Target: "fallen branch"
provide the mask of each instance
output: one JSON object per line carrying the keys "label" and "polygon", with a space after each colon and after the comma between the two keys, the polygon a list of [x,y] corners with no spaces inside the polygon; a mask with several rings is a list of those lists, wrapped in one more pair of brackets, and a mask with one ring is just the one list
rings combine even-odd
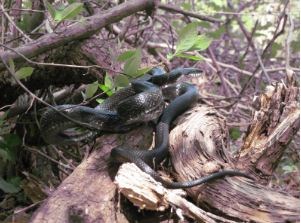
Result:
{"label": "fallen branch", "polygon": [[[60,46],[62,46],[76,40],[86,38],[94,34],[102,28],[108,25],[121,20],[121,19],[139,11],[149,9],[154,7],[154,1],[148,0],[143,0],[139,1],[130,1],[117,6],[111,9],[87,18],[83,21],[81,21],[61,30],[56,31],[56,32],[44,35],[38,39],[23,46],[14,49],[17,51],[17,52],[29,58],[36,56],[51,49],[54,49]],[[7,62],[9,58],[13,59],[14,61],[18,61],[23,60],[18,53],[7,51],[0,51],[0,57],[4,59]],[[0,62],[1,69],[3,66]]]}

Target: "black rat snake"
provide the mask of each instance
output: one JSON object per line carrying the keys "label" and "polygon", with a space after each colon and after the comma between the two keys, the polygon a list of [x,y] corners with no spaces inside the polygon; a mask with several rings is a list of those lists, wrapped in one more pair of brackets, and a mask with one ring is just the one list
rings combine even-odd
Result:
{"label": "black rat snake", "polygon": [[[138,167],[169,188],[185,188],[194,186],[226,176],[241,176],[250,178],[247,174],[234,170],[224,170],[193,181],[181,182],[169,182],[165,180],[150,167],[155,164],[159,164],[165,158],[168,153],[169,141],[169,131],[171,122],[198,100],[198,91],[194,85],[187,83],[168,84],[175,81],[179,76],[189,74],[202,72],[198,69],[192,68],[180,68],[173,70],[169,73],[165,73],[163,69],[159,68],[153,68],[150,72],[146,74],[141,78],[132,82],[130,87],[124,88],[118,91],[95,108],[73,105],[60,105],[55,107],[61,112],[50,109],[43,113],[41,120],[41,132],[45,141],[50,144],[70,144],[75,142],[89,139],[95,136],[99,132],[126,132],[141,123],[160,118],[156,127],[155,148],[152,150],[132,150],[121,146],[114,148],[111,152],[111,157],[114,162],[134,162]],[[73,131],[80,125],[68,119],[61,114],[62,112],[70,118],[85,124],[83,131]],[[171,100],[170,104],[164,109],[166,99]],[[161,90],[160,86],[170,84]]]}

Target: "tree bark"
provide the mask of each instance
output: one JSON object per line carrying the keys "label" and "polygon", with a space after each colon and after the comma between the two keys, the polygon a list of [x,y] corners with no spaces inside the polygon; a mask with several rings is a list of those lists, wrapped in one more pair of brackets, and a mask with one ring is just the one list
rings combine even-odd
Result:
{"label": "tree bark", "polygon": [[30,222],[33,223],[41,223],[45,222],[49,223],[80,222],[104,222],[117,223],[128,222],[125,217],[120,211],[117,204],[119,202],[116,193],[116,187],[111,178],[116,174],[116,165],[111,165],[109,158],[111,149],[125,142],[129,144],[129,147],[140,148],[145,146],[145,144],[151,144],[152,140],[152,130],[148,127],[141,127],[123,135],[108,135],[100,137],[96,143],[96,150],[74,170],[72,174],[65,179],[61,184],[34,214]]}

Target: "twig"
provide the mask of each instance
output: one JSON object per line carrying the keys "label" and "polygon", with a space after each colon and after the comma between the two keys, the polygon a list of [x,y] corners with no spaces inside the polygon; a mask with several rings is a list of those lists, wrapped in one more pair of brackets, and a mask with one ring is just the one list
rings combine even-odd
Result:
{"label": "twig", "polygon": [[67,115],[53,106],[43,100],[37,96],[32,92],[17,78],[15,74],[7,64],[5,60],[0,56],[2,62],[13,78],[20,87],[32,97],[41,103],[49,107],[54,110],[61,115],[67,119],[81,126],[91,129],[100,130],[98,127],[90,125],[91,124],[81,122],[71,118]]}
{"label": "twig", "polygon": [[132,23],[134,17],[133,15],[131,16],[128,18],[127,18],[124,26],[118,36],[121,41],[123,40],[126,34],[126,33],[129,29]]}
{"label": "twig", "polygon": [[[25,146],[27,150],[37,153],[42,156],[46,158],[54,163],[58,164],[58,165],[62,166],[67,169],[73,170],[76,168],[74,167],[70,167],[69,165],[65,164],[62,163],[54,159],[41,151],[37,149],[32,148],[27,146]],[[66,176],[67,175],[69,174],[65,172]]]}
{"label": "twig", "polygon": [[207,50],[212,61],[213,66],[216,68],[216,72],[219,77],[221,81],[222,86],[227,97],[231,96],[230,95],[229,89],[227,87],[225,83],[225,81],[223,73],[222,73],[219,65],[216,61],[216,59],[214,53],[213,54],[212,50],[210,46]]}
{"label": "twig", "polygon": [[175,6],[169,4],[165,4],[159,3],[158,6],[158,8],[168,11],[173,12],[179,13],[184,15],[187,16],[199,19],[200,20],[201,20],[213,23],[218,23],[223,22],[222,20],[207,16],[201,15],[200,14],[187,11],[181,9]]}
{"label": "twig", "polygon": [[[49,50],[49,49],[53,49],[76,40],[80,40],[88,37],[94,34],[106,26],[115,22],[119,21],[125,17],[142,10],[148,9],[152,9],[154,6],[154,0],[145,0],[135,1],[131,0],[119,5],[109,10],[94,15],[87,18],[83,21],[73,24],[66,29],[61,31],[58,33],[52,33],[46,34],[39,38],[25,45],[24,45],[14,49],[29,58],[36,56]],[[10,58],[16,61],[24,59],[14,52],[0,52],[1,58],[6,61]],[[3,64],[0,64],[0,67],[3,68]]]}
{"label": "twig", "polygon": [[40,204],[44,202],[44,200],[42,200],[40,201],[34,202],[34,203],[24,208],[17,210],[14,211],[14,215],[16,215],[22,212],[24,212]]}
{"label": "twig", "polygon": [[[264,49],[262,53],[261,57],[264,58],[266,53],[268,50],[279,36],[285,33],[285,27],[287,20],[286,8],[287,8],[289,1],[290,0],[287,0],[284,6],[284,8],[279,17],[279,22],[277,24],[274,34],[272,38],[268,43]],[[280,27],[281,23],[282,25],[280,31],[278,31]]]}
{"label": "twig", "polygon": [[109,68],[105,68],[98,65],[87,65],[89,66],[81,65],[75,65],[65,64],[53,63],[37,62],[30,59],[21,53],[17,51],[13,48],[12,48],[0,43],[0,47],[1,46],[7,49],[12,51],[18,55],[26,61],[31,64],[39,66],[46,66],[63,67],[73,68],[86,69],[88,70],[92,68],[97,68],[109,71],[116,73],[127,75],[128,74],[123,73],[119,71],[115,71],[115,70]]}
{"label": "twig", "polygon": [[8,14],[5,10],[2,4],[0,4],[0,7],[2,12],[5,16],[15,29],[19,31],[20,32],[22,36],[24,36],[27,41],[30,42],[33,40],[23,32],[15,23]]}
{"label": "twig", "polygon": [[[240,60],[242,62],[248,53],[249,52],[250,44],[251,44],[249,40],[248,43],[248,44],[246,48],[245,52],[242,56]],[[251,32],[251,39],[253,39],[254,35],[256,32],[256,31],[258,24],[258,20],[256,20],[256,22]]]}
{"label": "twig", "polygon": [[[253,43],[252,37],[248,32],[243,23],[241,19],[236,15],[234,16],[236,20],[237,21],[240,28],[247,39],[250,45],[254,51],[256,55],[257,59],[262,70],[267,79],[268,83],[271,84],[271,79],[266,71],[266,70],[262,61],[261,56],[258,51],[257,46],[256,48],[254,41]],[[234,10],[234,8],[232,4],[231,0],[227,0],[228,5],[231,10]]]}
{"label": "twig", "polygon": [[[286,69],[287,73],[290,68],[290,61],[291,49],[291,45],[290,47],[291,41],[292,33],[294,29],[294,23],[291,15],[288,11],[288,17],[290,26],[289,27],[287,37],[285,41],[286,58],[285,63],[285,64]],[[290,10],[290,7],[288,7],[288,10]]]}

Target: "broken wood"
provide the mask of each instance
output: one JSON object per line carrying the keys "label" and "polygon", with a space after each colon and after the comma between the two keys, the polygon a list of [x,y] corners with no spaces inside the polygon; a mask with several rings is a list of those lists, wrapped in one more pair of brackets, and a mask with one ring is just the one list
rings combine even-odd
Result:
{"label": "broken wood", "polygon": [[[266,120],[265,125],[260,124],[261,128],[269,128],[269,133],[265,138],[253,134],[252,140],[257,139],[266,139],[266,143],[254,144],[263,146],[261,148],[255,147],[246,153],[241,150],[237,154],[243,154],[242,159],[233,156],[229,149],[228,132],[225,119],[219,115],[214,108],[203,105],[197,106],[180,117],[176,127],[170,133],[170,150],[172,162],[176,173],[176,178],[178,182],[192,180],[207,175],[220,169],[238,169],[253,175],[258,181],[254,182],[241,177],[228,177],[203,185],[188,189],[188,193],[203,211],[203,215],[193,216],[194,219],[207,222],[210,217],[209,213],[224,217],[223,222],[230,221],[239,222],[243,221],[266,222],[297,222],[299,218],[299,199],[281,192],[276,191],[263,185],[254,172],[249,170],[256,168],[256,160],[261,156],[249,156],[259,151],[264,154],[266,150],[270,151],[275,150],[277,155],[282,153],[298,128],[299,118],[298,96],[297,89],[292,82],[287,85],[279,83],[268,88],[269,97],[265,92],[261,97],[262,101],[260,111],[266,111],[262,117]],[[166,190],[160,194],[161,189],[153,190],[158,186],[150,186],[148,182],[154,182],[147,180],[140,180],[140,190],[133,180],[127,179],[129,171],[134,171],[133,168],[123,167],[118,174],[116,181],[121,192],[141,208],[159,209],[167,207],[167,203],[173,207],[175,204],[166,197]],[[248,132],[254,132],[252,126],[259,126],[254,114],[253,123]],[[191,217],[186,211],[186,207],[176,204],[177,208],[183,208],[183,212]],[[276,163],[273,156],[269,155],[270,162]],[[276,110],[279,118],[273,119],[274,115]],[[268,125],[267,121],[274,120],[273,125]],[[283,104],[281,111],[276,105]],[[247,153],[250,159],[245,159]],[[256,133],[263,133],[262,129]],[[246,138],[250,138],[249,133]],[[139,174],[135,172],[130,174]]]}

